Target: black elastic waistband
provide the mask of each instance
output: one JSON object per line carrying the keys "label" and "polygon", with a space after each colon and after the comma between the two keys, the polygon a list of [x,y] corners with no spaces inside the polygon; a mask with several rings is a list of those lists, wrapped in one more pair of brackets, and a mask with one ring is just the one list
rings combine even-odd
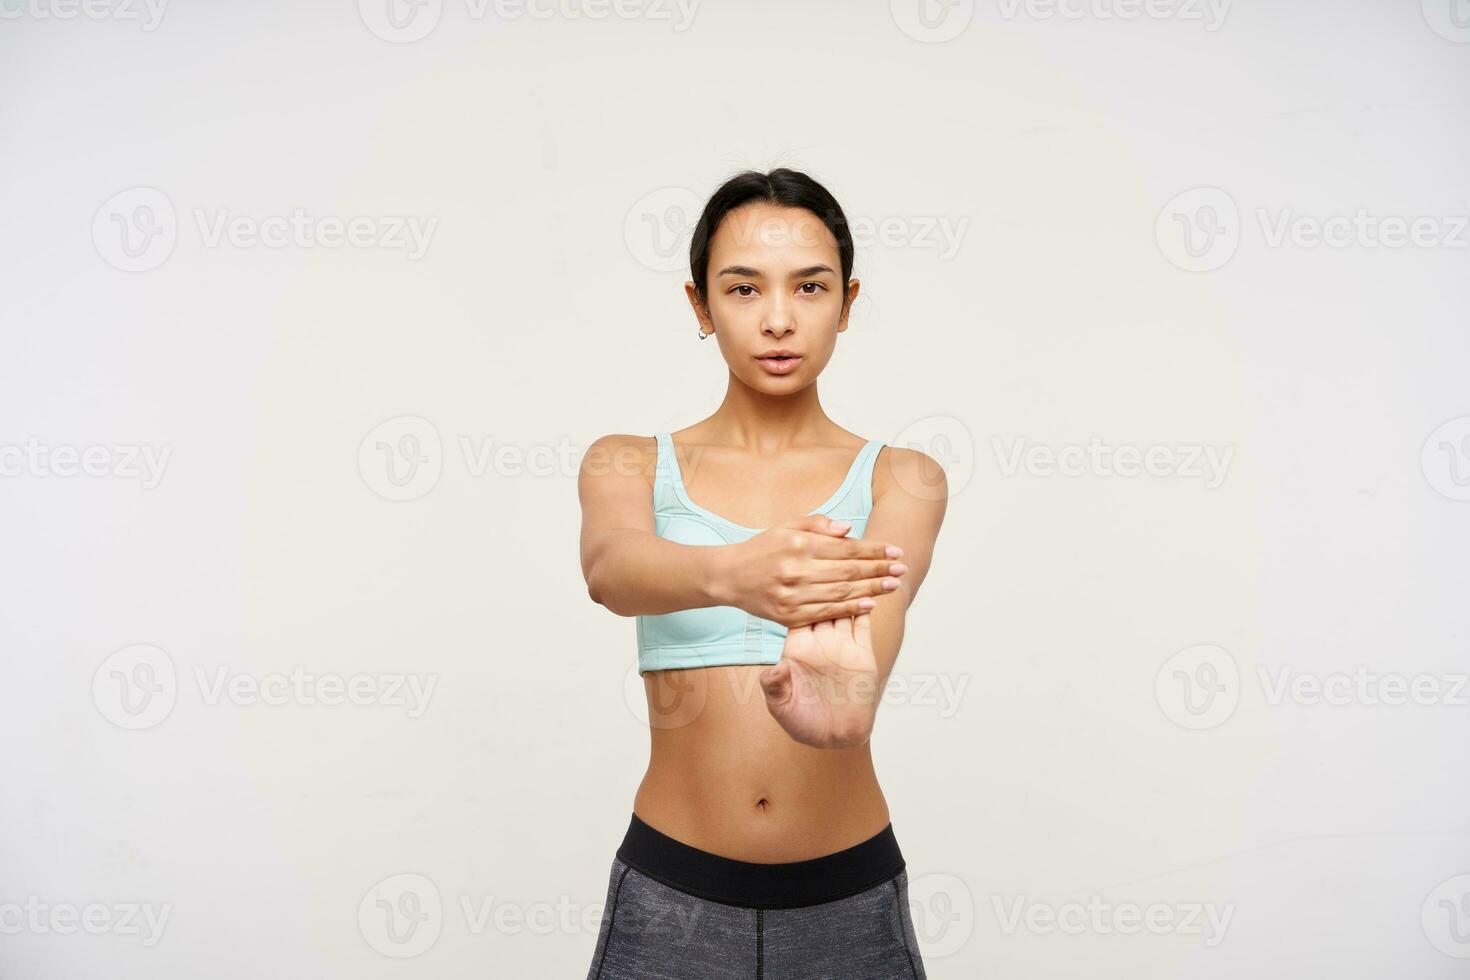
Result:
{"label": "black elastic waistband", "polygon": [[693,896],[725,904],[758,909],[783,909],[814,905],[849,897],[891,879],[906,867],[890,824],[868,840],[833,854],[799,862],[770,864],[745,862],[716,855],[680,842],[652,828],[634,814],[616,857],[652,879]]}

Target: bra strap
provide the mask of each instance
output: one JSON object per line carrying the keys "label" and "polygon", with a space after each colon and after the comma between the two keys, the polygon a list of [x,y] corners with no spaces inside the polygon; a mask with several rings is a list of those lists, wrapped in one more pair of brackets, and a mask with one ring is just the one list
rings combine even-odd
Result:
{"label": "bra strap", "polygon": [[657,447],[657,454],[653,488],[653,508],[656,513],[666,510],[675,504],[677,500],[673,485],[674,464],[673,447],[671,436],[668,432],[656,432],[655,436]]}
{"label": "bra strap", "polygon": [[862,451],[865,456],[859,469],[857,482],[860,488],[860,498],[864,515],[870,513],[873,505],[872,484],[872,475],[879,452],[885,444],[882,440],[873,439],[869,441]]}

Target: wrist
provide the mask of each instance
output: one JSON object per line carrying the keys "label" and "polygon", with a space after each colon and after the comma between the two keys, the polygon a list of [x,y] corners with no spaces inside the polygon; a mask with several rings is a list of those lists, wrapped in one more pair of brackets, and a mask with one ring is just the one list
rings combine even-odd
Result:
{"label": "wrist", "polygon": [[702,547],[706,559],[702,562],[701,591],[710,606],[725,606],[734,605],[735,590],[732,580],[732,572],[737,564],[733,545]]}

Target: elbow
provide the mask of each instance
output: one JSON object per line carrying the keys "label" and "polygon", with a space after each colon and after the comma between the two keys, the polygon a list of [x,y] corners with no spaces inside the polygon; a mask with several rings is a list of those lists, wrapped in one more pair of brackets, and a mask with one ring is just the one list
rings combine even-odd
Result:
{"label": "elbow", "polygon": [[592,602],[602,606],[617,615],[629,615],[622,608],[615,593],[610,592],[604,580],[605,576],[599,576],[595,568],[586,575],[588,595]]}

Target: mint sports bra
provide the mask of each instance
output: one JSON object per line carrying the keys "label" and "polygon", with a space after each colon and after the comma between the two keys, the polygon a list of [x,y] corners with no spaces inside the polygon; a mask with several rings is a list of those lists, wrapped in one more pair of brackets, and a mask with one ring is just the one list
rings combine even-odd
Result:
{"label": "mint sports bra", "polygon": [[[639,672],[731,665],[771,665],[779,662],[787,628],[732,606],[716,606],[637,617]],[[690,501],[681,476],[670,433],[657,433],[657,460],[653,491],[654,532],[661,538],[692,545],[726,545],[746,540],[765,530],[736,524]],[[839,489],[812,513],[852,523],[847,538],[862,538],[872,506],[871,469],[884,442],[870,439],[858,453]]]}

